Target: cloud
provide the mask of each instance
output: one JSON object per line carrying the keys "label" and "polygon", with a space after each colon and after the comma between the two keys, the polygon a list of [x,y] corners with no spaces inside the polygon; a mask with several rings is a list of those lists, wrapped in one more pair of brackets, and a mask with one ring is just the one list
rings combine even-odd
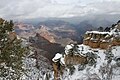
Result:
{"label": "cloud", "polygon": [[0,6],[1,4],[0,9],[0,13],[1,17],[9,18],[13,18],[11,17],[16,18],[17,16],[17,18],[26,16],[32,13],[33,13],[40,8],[44,7],[45,5],[49,4],[50,1],[48,0],[43,0],[45,1],[39,0],[1,0]]}
{"label": "cloud", "polygon": [[91,7],[92,7],[97,10],[96,13],[97,14],[105,14],[103,13],[108,14],[114,13],[119,14],[120,14],[120,8],[119,10],[120,6],[120,0],[119,2],[114,0],[110,1],[110,0],[109,1],[105,1],[98,3],[93,3],[88,5]]}
{"label": "cloud", "polygon": [[79,16],[83,16],[91,14],[120,14],[120,8],[119,10],[120,6],[120,1],[118,0],[1,0],[0,5],[0,17],[6,18],[9,19],[23,19],[30,18],[47,17],[70,17]]}

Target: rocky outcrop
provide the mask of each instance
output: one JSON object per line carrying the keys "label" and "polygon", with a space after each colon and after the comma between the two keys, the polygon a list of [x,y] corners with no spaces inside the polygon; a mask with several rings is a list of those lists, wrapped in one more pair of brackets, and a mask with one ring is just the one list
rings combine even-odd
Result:
{"label": "rocky outcrop", "polygon": [[53,64],[54,76],[55,80],[59,80],[61,75],[63,74],[66,69],[64,68],[68,67],[66,68],[71,68],[72,65],[79,65],[77,64],[84,65],[90,63],[91,61],[96,62],[94,60],[95,56],[94,52],[92,52],[88,50],[86,50],[87,48],[87,46],[83,45],[77,46],[79,45],[73,44],[69,44],[71,45],[67,45],[65,48],[65,53],[63,54],[57,53],[53,59],[52,58]]}
{"label": "rocky outcrop", "polygon": [[[84,39],[83,44],[79,45],[75,44],[70,44],[65,47],[65,51],[64,54],[59,54],[58,52],[52,60],[53,62],[54,76],[55,80],[60,80],[60,76],[62,76],[62,72],[63,73],[65,72],[65,68],[69,69],[70,71],[71,67],[73,71],[74,70],[73,65],[81,65],[84,69],[84,65],[86,64],[91,65],[95,65],[97,61],[98,58],[100,58],[96,55],[98,54],[102,57],[99,53],[99,50],[96,50],[99,48],[104,49],[104,51],[106,51],[106,52],[112,48],[110,47],[116,46],[120,46],[120,32],[119,25],[120,23],[117,23],[117,24],[111,27],[110,30],[110,31],[103,32],[97,31],[87,31],[84,37]],[[106,56],[110,56],[109,57],[113,55],[108,55],[112,52],[108,52],[109,54],[106,54]],[[101,52],[102,55],[105,55],[104,53],[104,52]],[[102,58],[105,60],[107,59]],[[95,50],[96,47],[97,49]],[[108,61],[109,63],[109,60]]]}
{"label": "rocky outcrop", "polygon": [[94,31],[87,31],[84,37],[83,44],[87,45],[93,48],[97,48],[106,49],[110,47],[111,46],[115,46],[120,45],[120,27],[119,29],[120,23],[115,24],[117,25],[112,26],[110,31],[106,32],[102,31],[104,32]]}
{"label": "rocky outcrop", "polygon": [[[100,48],[105,49],[109,47],[107,46],[106,45],[106,44],[109,45],[109,42],[107,42],[109,39],[108,40],[104,37],[110,34],[108,33],[110,32],[105,32],[93,31],[89,31],[87,32],[86,33],[84,39],[83,44],[87,45],[93,48]],[[104,44],[105,44],[105,45],[104,46]]]}
{"label": "rocky outcrop", "polygon": [[72,65],[83,64],[87,63],[87,57],[86,57],[79,55],[66,55],[64,58],[65,64],[68,65]]}

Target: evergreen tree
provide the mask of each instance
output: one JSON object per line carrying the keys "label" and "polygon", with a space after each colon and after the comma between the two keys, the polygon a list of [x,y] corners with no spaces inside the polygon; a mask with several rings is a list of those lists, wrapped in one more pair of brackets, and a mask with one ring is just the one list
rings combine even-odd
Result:
{"label": "evergreen tree", "polygon": [[15,32],[12,31],[14,30],[13,27],[14,25],[12,20],[10,21],[2,20],[4,19],[0,18],[0,79],[7,80],[19,80],[22,74],[23,70],[22,68],[23,64],[22,62],[23,58],[27,52],[28,49],[24,47],[22,47],[21,42],[21,40],[19,39],[17,39],[17,37],[15,33]]}
{"label": "evergreen tree", "polygon": [[98,29],[98,31],[102,31],[101,32],[103,31],[103,27],[100,26]]}
{"label": "evergreen tree", "polygon": [[117,24],[119,24],[120,22],[120,20],[118,20]]}
{"label": "evergreen tree", "polygon": [[108,28],[107,26],[104,30],[104,31],[109,32],[110,30],[109,26]]}

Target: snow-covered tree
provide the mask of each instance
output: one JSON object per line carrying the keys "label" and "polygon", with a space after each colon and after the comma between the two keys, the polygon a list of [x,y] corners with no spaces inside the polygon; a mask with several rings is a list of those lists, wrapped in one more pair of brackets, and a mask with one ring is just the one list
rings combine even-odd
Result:
{"label": "snow-covered tree", "polygon": [[0,18],[0,79],[5,80],[16,80],[20,79],[21,76],[23,71],[25,71],[22,68],[23,64],[22,62],[23,58],[27,52],[28,49],[22,46],[21,41],[22,40],[18,39],[14,31],[13,32],[14,28],[13,27],[14,25],[12,20],[10,21],[2,20],[4,19]]}

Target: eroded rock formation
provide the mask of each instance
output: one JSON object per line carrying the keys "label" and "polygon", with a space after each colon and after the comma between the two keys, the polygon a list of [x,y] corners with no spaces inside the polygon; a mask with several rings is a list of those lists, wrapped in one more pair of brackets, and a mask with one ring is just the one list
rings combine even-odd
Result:
{"label": "eroded rock formation", "polygon": [[111,27],[111,30],[106,32],[92,31],[88,31],[86,32],[84,37],[83,44],[87,45],[93,48],[97,48],[106,49],[110,47],[111,45],[111,47],[114,46],[120,45],[120,30],[119,26],[120,28],[120,23],[117,23],[115,26]]}
{"label": "eroded rock formation", "polygon": [[[53,63],[54,75],[54,79],[57,80],[61,80],[60,78],[65,71],[66,71],[66,66],[68,70],[68,67],[70,71],[71,67],[73,71],[75,69],[71,66],[74,65],[82,65],[84,67],[85,64],[94,65],[95,65],[97,61],[96,61],[99,57],[98,58],[97,53],[99,53],[99,50],[95,49],[98,48],[103,49],[103,51],[106,51],[111,49],[111,47],[116,46],[120,46],[120,23],[117,23],[117,24],[111,27],[109,31],[102,32],[98,31],[87,31],[84,37],[84,39],[83,44],[79,45],[75,44],[70,44],[65,47],[65,51],[64,54],[57,53],[53,59],[52,58]],[[104,53],[105,52],[101,52],[102,56]]]}

